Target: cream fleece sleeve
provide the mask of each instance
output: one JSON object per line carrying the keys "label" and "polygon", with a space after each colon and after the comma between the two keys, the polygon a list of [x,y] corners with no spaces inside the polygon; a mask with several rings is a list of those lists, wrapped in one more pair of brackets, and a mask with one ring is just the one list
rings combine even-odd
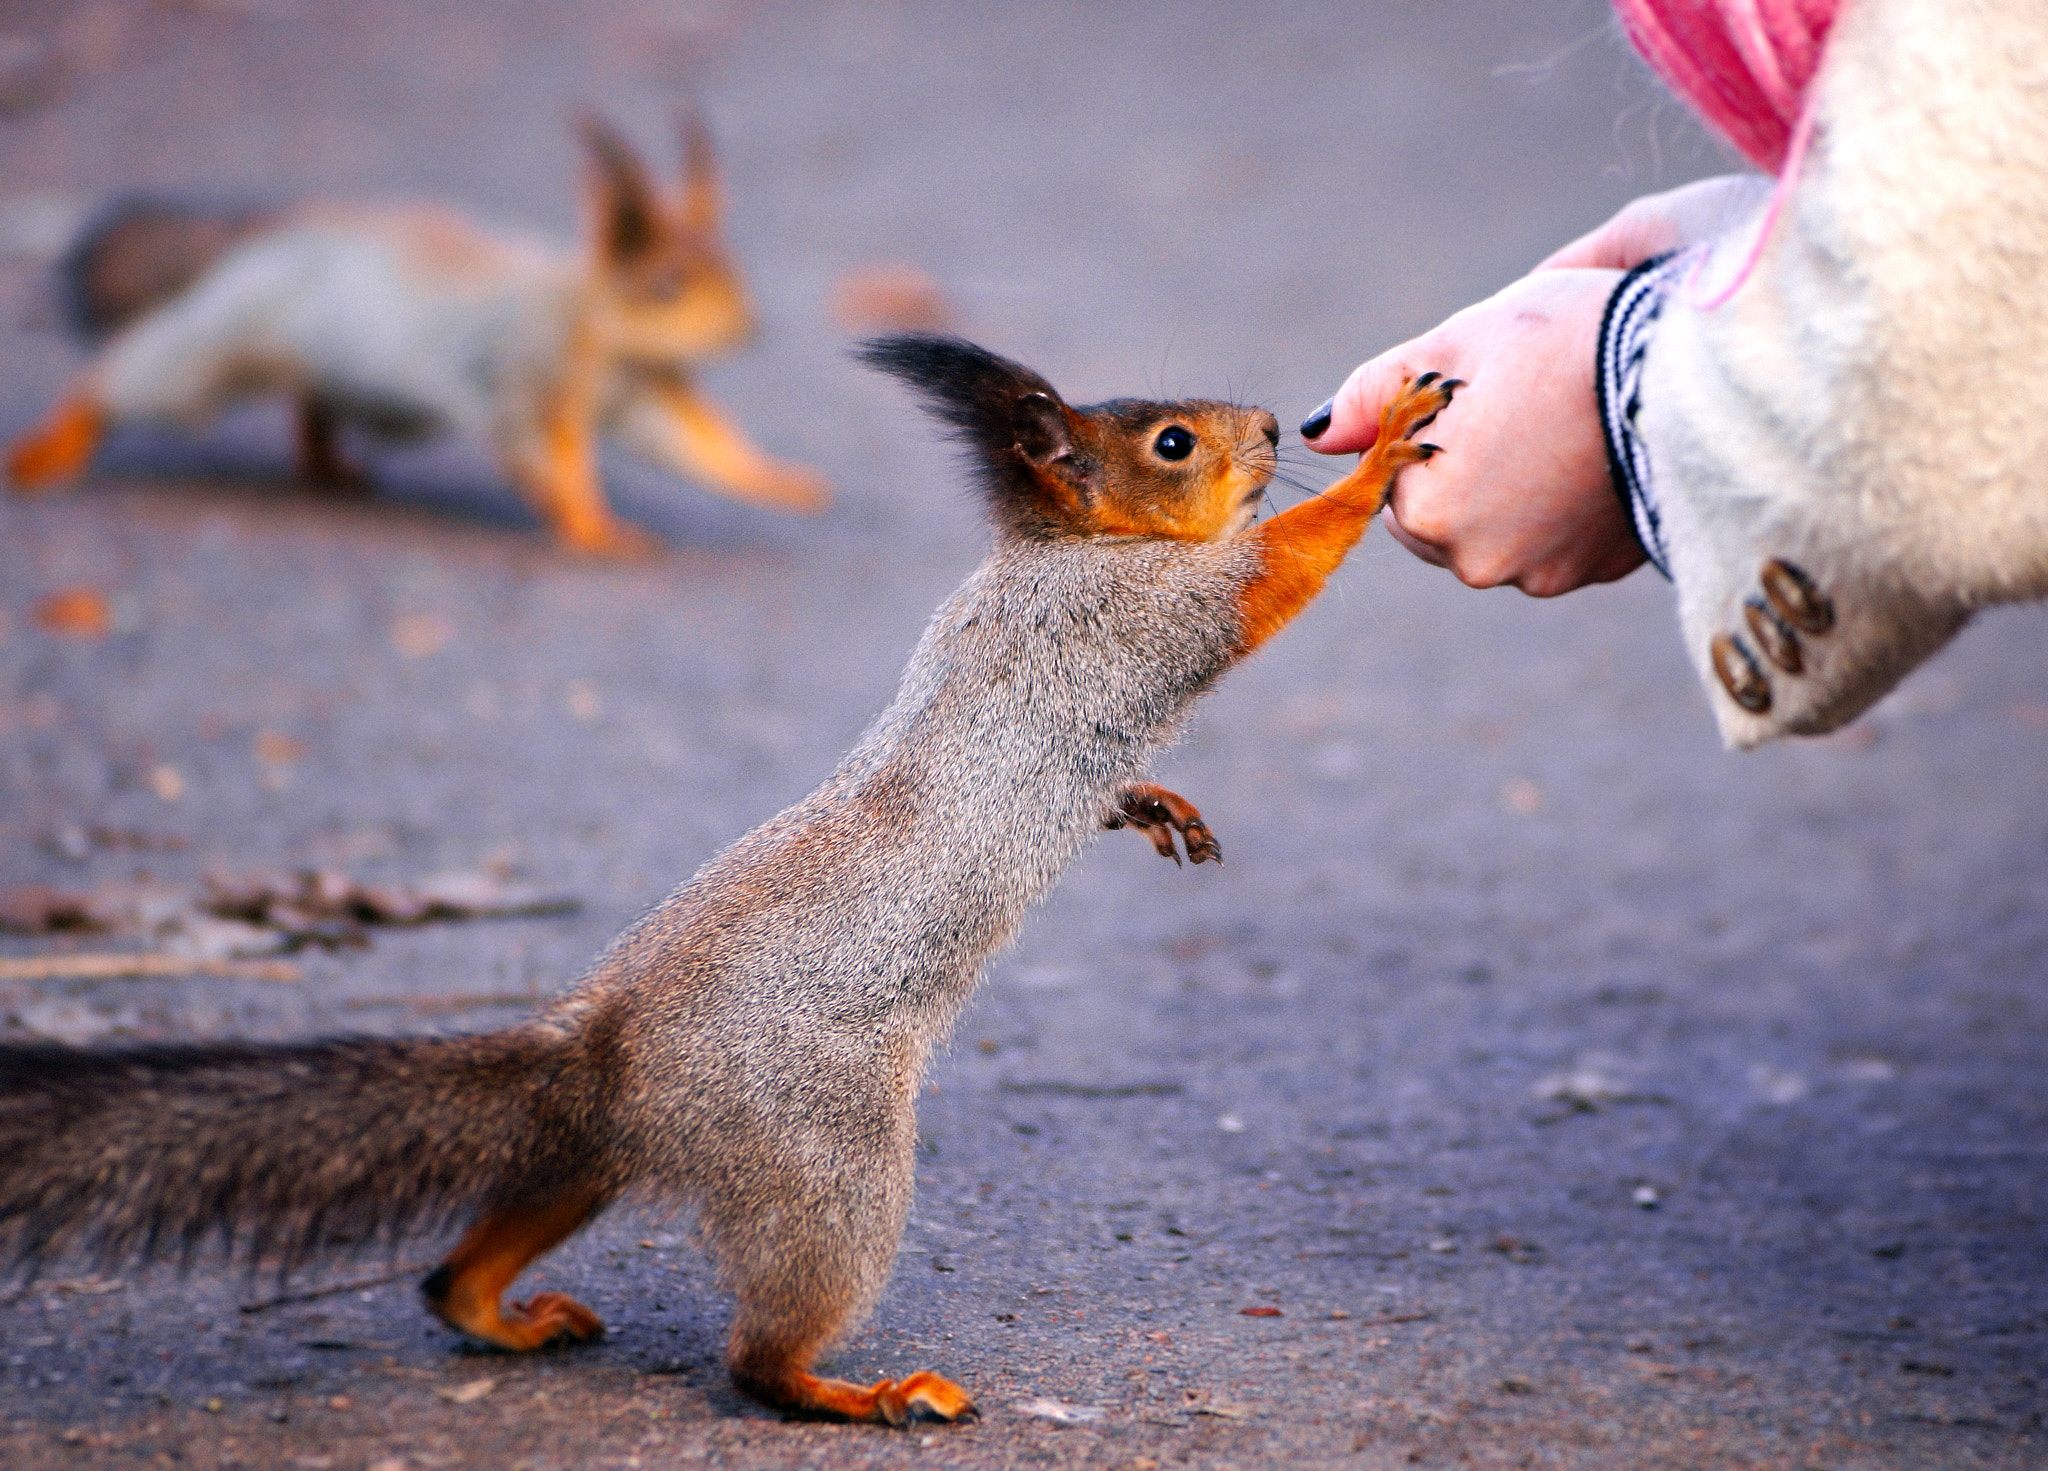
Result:
{"label": "cream fleece sleeve", "polygon": [[1710,243],[1632,274],[1618,292],[1602,341],[1603,406],[1618,478],[1648,552],[1677,584],[1681,630],[1729,745],[1831,729],[1858,715],[1988,604],[2048,595],[2048,7],[2037,0],[1854,0],[1837,22],[1813,96],[1813,138],[1771,207]]}

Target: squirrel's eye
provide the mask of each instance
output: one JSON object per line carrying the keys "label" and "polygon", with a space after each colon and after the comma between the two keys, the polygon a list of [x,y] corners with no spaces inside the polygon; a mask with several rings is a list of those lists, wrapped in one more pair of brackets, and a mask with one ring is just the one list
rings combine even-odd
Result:
{"label": "squirrel's eye", "polygon": [[1177,461],[1187,458],[1195,448],[1195,438],[1190,431],[1180,425],[1172,425],[1161,431],[1154,442],[1154,450],[1161,458],[1171,461]]}

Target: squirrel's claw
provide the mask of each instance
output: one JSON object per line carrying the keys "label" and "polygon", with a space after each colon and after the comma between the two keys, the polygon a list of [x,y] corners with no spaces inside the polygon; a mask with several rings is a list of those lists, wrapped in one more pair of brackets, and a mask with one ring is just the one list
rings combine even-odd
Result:
{"label": "squirrel's claw", "polygon": [[1143,827],[1142,832],[1151,842],[1159,854],[1174,861],[1177,867],[1182,865],[1182,859],[1175,842],[1172,827],[1164,825]]}
{"label": "squirrel's claw", "polygon": [[[1413,421],[1401,437],[1406,438],[1433,423],[1443,408],[1449,405],[1456,391],[1466,386],[1464,380],[1452,378],[1444,379],[1437,371],[1422,373],[1407,390],[1418,395],[1434,385],[1435,391],[1430,397],[1437,401],[1425,416]],[[1431,454],[1440,451],[1440,447],[1433,445],[1421,445],[1425,459]]]}
{"label": "squirrel's claw", "polygon": [[1143,783],[1130,787],[1120,798],[1117,806],[1104,821],[1104,827],[1111,830],[1129,827],[1142,831],[1160,855],[1182,864],[1182,855],[1176,845],[1174,833],[1179,833],[1185,846],[1187,861],[1197,864],[1209,861],[1222,862],[1221,846],[1197,809],[1176,793],[1153,784]]}
{"label": "squirrel's claw", "polygon": [[1204,821],[1198,815],[1188,823],[1182,831],[1190,862],[1198,864],[1207,861],[1213,861],[1220,865],[1223,861],[1220,845]]}

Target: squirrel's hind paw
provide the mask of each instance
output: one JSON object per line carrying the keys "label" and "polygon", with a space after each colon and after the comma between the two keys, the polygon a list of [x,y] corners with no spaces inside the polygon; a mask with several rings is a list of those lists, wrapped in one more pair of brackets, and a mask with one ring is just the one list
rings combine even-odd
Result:
{"label": "squirrel's hind paw", "polygon": [[605,1327],[597,1314],[565,1293],[542,1292],[523,1302],[511,1304],[507,1317],[523,1324],[528,1334],[537,1340],[536,1346],[550,1346],[567,1342],[592,1340],[603,1336]]}
{"label": "squirrel's hind paw", "polygon": [[528,1352],[553,1346],[599,1338],[605,1330],[599,1316],[566,1294],[544,1291],[523,1302],[500,1303],[487,1300],[457,1304],[433,1304],[438,1316],[455,1328],[484,1343],[508,1352]]}
{"label": "squirrel's hind paw", "polygon": [[925,1423],[952,1423],[979,1419],[979,1410],[964,1390],[935,1373],[924,1370],[893,1384],[885,1383],[876,1387],[877,1406],[887,1423],[896,1426]]}
{"label": "squirrel's hind paw", "polygon": [[1209,861],[1222,862],[1221,846],[1196,807],[1178,794],[1152,783],[1139,783],[1124,791],[1116,808],[1104,821],[1105,829],[1135,828],[1148,837],[1159,854],[1180,864],[1182,859],[1173,834],[1180,833],[1188,861],[1197,864]]}
{"label": "squirrel's hind paw", "polygon": [[11,488],[18,494],[33,494],[58,488],[77,480],[88,466],[104,432],[106,422],[100,410],[86,398],[74,397],[59,404],[41,424],[12,443],[5,453],[5,472]]}
{"label": "squirrel's hind paw", "polygon": [[899,1381],[887,1380],[865,1387],[783,1366],[764,1376],[735,1367],[734,1380],[739,1389],[765,1404],[800,1418],[843,1420],[858,1423],[879,1423],[901,1428],[916,1424],[950,1423],[979,1419],[979,1411],[964,1389],[935,1373],[923,1370]]}

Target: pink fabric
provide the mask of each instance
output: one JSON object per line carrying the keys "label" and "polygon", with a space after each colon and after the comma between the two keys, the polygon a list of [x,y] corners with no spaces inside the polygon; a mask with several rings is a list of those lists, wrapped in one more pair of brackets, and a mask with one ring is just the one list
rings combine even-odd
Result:
{"label": "pink fabric", "polygon": [[1665,82],[1746,157],[1774,174],[1784,171],[1801,118],[1806,90],[1818,68],[1827,33],[1843,0],[1613,0],[1614,7],[1633,44]]}

